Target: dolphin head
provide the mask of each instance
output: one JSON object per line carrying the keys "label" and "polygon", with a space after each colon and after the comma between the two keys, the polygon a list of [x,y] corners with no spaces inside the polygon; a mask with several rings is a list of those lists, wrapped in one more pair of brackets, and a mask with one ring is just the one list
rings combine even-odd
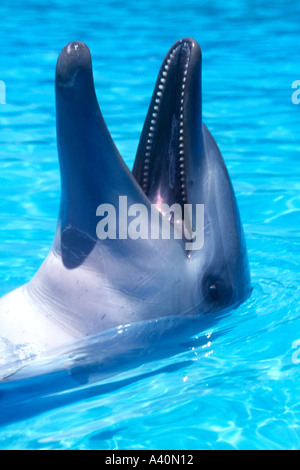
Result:
{"label": "dolphin head", "polygon": [[[222,312],[235,307],[245,300],[251,291],[249,268],[244,234],[233,188],[219,149],[202,121],[201,54],[199,45],[192,38],[185,38],[173,45],[162,63],[142,132],[132,172],[128,168],[119,153],[108,130],[99,107],[95,92],[90,51],[84,43],[77,41],[70,43],[62,50],[57,62],[55,86],[56,96],[57,140],[61,178],[61,201],[56,233],[51,250],[37,273],[29,283],[6,296],[0,302],[1,336],[15,343],[37,344],[45,350],[121,325],[142,321],[165,317],[169,326],[176,322],[193,327],[192,318],[199,319],[201,313]],[[128,237],[123,234],[131,227],[130,210],[137,209],[146,216],[134,221],[133,228],[150,221],[151,231],[143,231],[143,236]],[[99,236],[98,228],[99,216],[106,214],[109,230]],[[126,198],[128,214],[120,209],[120,197]],[[166,226],[174,235],[168,239],[162,236]],[[155,219],[155,236],[152,236],[152,214]],[[101,218],[100,227],[105,227]]]}
{"label": "dolphin head", "polygon": [[[224,161],[217,145],[202,120],[201,53],[200,47],[194,39],[186,38],[179,41],[169,50],[161,66],[141,136],[133,168],[133,175],[151,202],[159,209],[165,205],[179,204],[184,214],[184,206],[192,208],[190,226],[194,235],[200,237],[200,227],[203,231],[202,239],[188,245],[191,249],[186,249],[186,258],[193,294],[202,311],[216,311],[239,305],[249,296],[251,289],[249,266],[244,233],[234,192]],[[196,212],[199,205],[203,207],[203,211]],[[202,220],[197,220],[197,215],[201,214]]]}
{"label": "dolphin head", "polygon": [[[46,309],[48,317],[78,335],[88,335],[124,323],[166,316],[184,317],[189,314],[218,311],[239,305],[250,293],[250,279],[245,241],[234,192],[223,160],[217,146],[202,121],[201,54],[199,45],[191,37],[179,41],[172,47],[162,64],[141,135],[132,172],[126,166],[115,145],[103,118],[96,96],[93,79],[91,54],[87,46],[79,41],[68,44],[62,51],[57,62],[55,87],[56,93],[57,140],[61,177],[61,201],[56,235],[49,255],[28,287],[29,296],[38,309]],[[127,198],[128,206],[138,205],[146,208],[146,218],[155,211],[163,221],[185,235],[180,238],[164,239],[160,236],[132,239],[124,234],[124,227],[129,219],[119,208],[120,196]],[[98,207],[112,207],[116,216],[112,239],[98,236]],[[171,217],[164,212],[165,205],[178,207],[184,220],[177,213]],[[186,206],[192,209],[185,214]]]}

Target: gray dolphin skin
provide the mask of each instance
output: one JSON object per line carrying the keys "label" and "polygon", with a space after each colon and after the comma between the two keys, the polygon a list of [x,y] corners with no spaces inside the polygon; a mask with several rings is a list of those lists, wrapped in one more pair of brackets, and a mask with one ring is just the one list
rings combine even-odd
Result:
{"label": "gray dolphin skin", "polygon": [[[226,311],[235,308],[248,298],[251,292],[250,274],[245,240],[234,191],[220,151],[208,130],[202,122],[201,49],[193,38],[185,38],[175,43],[166,56],[161,66],[141,136],[132,172],[127,167],[114,144],[101,113],[95,92],[90,51],[84,43],[77,41],[67,44],[58,57],[55,81],[57,125],[57,140],[61,177],[61,200],[56,233],[49,254],[37,273],[30,282],[3,296],[0,301],[0,337],[16,344],[32,343],[44,352],[117,326],[169,316],[192,317]],[[160,224],[158,237],[124,237],[124,229],[132,218],[119,208],[120,198],[126,197],[127,206],[143,205],[149,215],[154,213],[172,228],[179,222],[175,216],[164,215],[164,204],[195,207],[199,205],[204,208],[203,243],[197,250],[186,249],[186,238],[162,237]],[[98,237],[96,229],[101,218],[98,207],[116,207],[116,222],[114,237]],[[194,227],[195,221],[190,213],[190,227]]]}

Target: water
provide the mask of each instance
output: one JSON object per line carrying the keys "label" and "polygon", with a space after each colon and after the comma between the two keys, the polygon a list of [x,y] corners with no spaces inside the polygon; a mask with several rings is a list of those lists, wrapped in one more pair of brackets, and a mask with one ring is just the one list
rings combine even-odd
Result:
{"label": "water", "polygon": [[48,252],[55,229],[60,191],[56,145],[53,77],[57,58],[63,46],[73,39],[88,43],[92,53],[96,87],[101,109],[118,148],[131,169],[139,137],[160,64],[169,47],[181,37],[192,36],[200,43],[203,53],[203,104],[204,120],[217,141],[228,167],[236,193],[246,233],[254,291],[252,297],[238,309],[213,321],[199,325],[198,334],[193,337],[179,329],[160,338],[155,324],[141,324],[114,330],[44,361],[28,362],[27,358],[36,353],[30,347],[17,349],[1,341],[0,374],[12,376],[0,385],[0,449],[297,449],[300,443],[299,365],[294,342],[300,338],[299,279],[300,166],[299,107],[292,103],[292,83],[299,78],[299,3],[290,1],[217,1],[212,4],[199,0],[186,0],[183,4],[169,0],[154,2],[150,0],[104,1],[51,0],[45,4],[39,0],[2,1],[0,8],[1,53],[0,78],[6,85],[6,104],[0,106],[0,238],[0,295],[30,279]]}

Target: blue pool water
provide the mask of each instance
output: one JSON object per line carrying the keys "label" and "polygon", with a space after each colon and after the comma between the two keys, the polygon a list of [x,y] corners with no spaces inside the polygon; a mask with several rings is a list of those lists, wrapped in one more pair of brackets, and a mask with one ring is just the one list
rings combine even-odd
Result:
{"label": "blue pool water", "polygon": [[208,2],[196,0],[182,2],[145,0],[109,1],[49,0],[46,4],[40,0],[0,1],[1,54],[0,79],[6,83],[6,105],[0,105],[0,295],[8,292],[31,278],[47,254],[55,231],[60,189],[56,142],[53,80],[57,57],[63,46],[73,39],[88,43],[92,53],[96,88],[103,114],[121,154],[131,169],[139,137],[160,64],[169,47],[181,37],[192,36],[200,43],[203,54],[203,117],[221,149],[234,185],[246,234],[254,289],[251,298],[238,309],[223,317],[199,323],[198,333],[193,337],[178,331],[158,337],[155,323],[133,325],[100,335],[57,357],[31,363],[26,359],[32,351],[13,348],[0,341],[0,376],[12,374],[10,379],[0,383],[0,449],[295,449],[300,447],[300,365],[294,341],[300,340],[299,276],[300,254],[300,162],[299,106],[292,103],[292,83],[300,78],[299,60],[300,52],[299,20],[300,4],[289,0],[236,0]]}

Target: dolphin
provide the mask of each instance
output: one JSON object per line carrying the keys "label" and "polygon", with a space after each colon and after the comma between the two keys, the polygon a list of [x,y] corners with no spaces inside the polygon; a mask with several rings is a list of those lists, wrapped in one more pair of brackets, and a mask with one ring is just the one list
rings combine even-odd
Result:
{"label": "dolphin", "polygon": [[[128,168],[118,152],[101,113],[95,92],[91,54],[87,45],[79,41],[73,41],[63,48],[58,58],[55,79],[57,142],[61,179],[61,198],[56,232],[49,254],[31,281],[0,298],[0,337],[15,344],[33,344],[43,353],[118,326],[170,317],[192,318],[233,309],[246,300],[251,292],[250,272],[244,233],[232,184],[223,159],[216,143],[202,120],[201,49],[193,38],[184,38],[175,43],[167,54],[160,69],[140,139],[132,172]],[[150,214],[174,229],[182,228],[182,220],[174,213],[164,213],[164,206],[189,207],[202,206],[203,243],[196,250],[192,249],[195,221],[192,211],[187,218],[189,227],[181,238],[176,236],[165,238],[161,236],[162,227],[158,224],[156,237],[129,237],[124,235],[124,229],[132,218],[118,207],[120,200],[127,203],[127,207],[145,207],[150,220]],[[116,208],[116,221],[110,228],[115,236],[108,237],[108,219],[106,236],[99,236],[97,229],[111,207]],[[191,241],[187,250],[187,240]]]}

